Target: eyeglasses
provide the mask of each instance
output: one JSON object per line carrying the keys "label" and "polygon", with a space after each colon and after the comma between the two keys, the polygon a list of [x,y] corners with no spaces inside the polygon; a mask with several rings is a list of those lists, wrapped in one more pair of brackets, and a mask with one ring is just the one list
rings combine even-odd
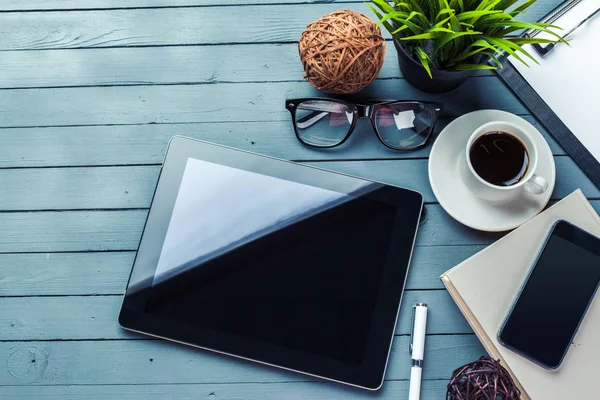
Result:
{"label": "eyeglasses", "polygon": [[349,138],[360,118],[369,118],[375,132],[382,143],[389,148],[396,150],[413,150],[426,145],[432,133],[438,116],[442,109],[442,104],[416,101],[391,101],[377,102],[370,104],[357,104],[334,99],[310,98],[286,100],[286,108],[290,111],[296,135],[299,141],[309,146],[324,148],[331,148],[342,144]]}

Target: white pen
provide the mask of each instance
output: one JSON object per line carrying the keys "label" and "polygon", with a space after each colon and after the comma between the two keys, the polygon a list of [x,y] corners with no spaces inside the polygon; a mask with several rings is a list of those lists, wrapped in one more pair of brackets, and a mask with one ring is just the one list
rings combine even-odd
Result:
{"label": "white pen", "polygon": [[412,364],[410,378],[409,395],[408,400],[419,400],[420,396],[422,369],[424,354],[428,306],[424,303],[417,303],[413,308],[413,313],[411,333],[411,338],[409,346],[409,351],[411,354]]}

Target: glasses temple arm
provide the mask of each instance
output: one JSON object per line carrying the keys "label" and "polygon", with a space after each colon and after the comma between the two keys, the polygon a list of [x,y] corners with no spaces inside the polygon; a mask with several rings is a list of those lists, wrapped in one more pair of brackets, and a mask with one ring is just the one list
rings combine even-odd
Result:
{"label": "glasses temple arm", "polygon": [[329,112],[319,111],[314,111],[309,114],[305,116],[304,116],[296,121],[296,126],[301,129],[305,129],[310,127],[323,118],[328,115],[329,115]]}

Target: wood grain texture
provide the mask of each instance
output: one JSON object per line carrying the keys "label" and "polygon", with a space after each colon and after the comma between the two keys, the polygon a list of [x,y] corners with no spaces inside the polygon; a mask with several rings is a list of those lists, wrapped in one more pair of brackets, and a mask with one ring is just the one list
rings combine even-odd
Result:
{"label": "wood grain texture", "polygon": [[[338,10],[339,4],[316,4],[308,6],[301,4],[286,5],[233,7],[160,8],[94,11],[4,13],[0,14],[0,50],[46,49],[130,46],[196,45],[204,44],[296,42],[307,24],[328,13]],[[370,12],[364,3],[352,4],[353,9],[367,14]],[[228,24],[224,30],[224,19],[243,21],[243,23]]]}
{"label": "wood grain texture", "polygon": [[[136,250],[148,210],[112,210],[108,211],[25,212],[0,213],[0,225],[7,234],[0,236],[0,253],[29,252],[101,251]],[[420,228],[417,239],[417,245],[423,246],[440,245],[484,245],[489,244],[501,237],[501,234],[476,231],[462,225],[454,220],[438,205],[428,205],[426,221]],[[594,200],[590,202],[596,211],[600,210],[600,200]]]}
{"label": "wood grain texture", "polygon": [[[53,295],[68,295],[123,294],[127,283],[136,252],[99,252],[96,253],[0,254],[0,296],[30,296]],[[419,281],[428,280],[422,277]]]}
{"label": "wood grain texture", "polygon": [[[0,342],[0,360],[8,360],[0,365],[0,385],[77,385],[132,384],[167,384],[265,382],[271,383],[284,382],[311,381],[313,378],[212,353],[160,340],[146,341],[122,341],[29,342]],[[437,336],[427,336],[425,358],[429,361],[423,372],[423,379],[448,379],[455,368],[486,354],[475,335],[455,335]],[[410,359],[408,352],[409,336],[397,336],[393,342],[386,376],[388,380],[409,379]],[[343,386],[328,384],[332,395]]]}
{"label": "wood grain texture", "polygon": [[[326,14],[340,9],[340,4],[281,4],[268,6],[159,8],[89,11],[5,13],[0,14],[0,50],[14,50],[129,46],[194,45],[203,44],[296,42],[307,24]],[[351,8],[373,18],[374,16],[364,3],[351,3]],[[234,21],[244,20],[244,24],[230,24],[223,28],[225,18]],[[536,19],[540,16],[534,9],[525,19],[532,17]],[[539,10],[548,10],[547,4],[539,4]],[[391,37],[388,32],[384,31],[385,38]]]}
{"label": "wood grain texture", "polygon": [[[123,295],[136,252],[124,252],[11,254],[0,254],[0,296],[93,295]],[[458,246],[444,247],[429,246],[415,248],[406,285],[407,290],[430,289],[440,289],[444,287],[438,277],[443,273],[485,247],[483,246]]]}
{"label": "wood grain texture", "polygon": [[[296,44],[277,45],[273,44],[253,45],[243,45],[164,47],[96,49],[92,50],[34,51],[4,52],[0,62],[0,70],[4,71],[0,79],[0,88],[23,87],[39,87],[141,84],[213,83],[227,82],[278,81],[301,81],[304,73],[300,61]],[[400,74],[396,56],[390,52],[380,77],[399,77]]]}
{"label": "wood grain texture", "polygon": [[[379,391],[373,392],[337,385],[325,382],[304,382],[270,383],[266,385],[262,383],[244,383],[227,385],[217,384],[143,385],[87,385],[79,386],[75,385],[61,386],[10,386],[0,387],[0,397],[8,399],[18,399],[41,398],[48,400],[87,400],[91,399],[104,400],[215,400],[223,399],[230,400],[312,400],[316,399],[331,400],[366,400],[375,398],[381,400],[395,400],[408,398],[409,381],[387,381]],[[439,400],[445,397],[447,384],[446,379],[440,380],[424,380],[420,400]]]}
{"label": "wood grain texture", "polygon": [[[304,72],[299,58],[297,44],[264,44],[164,47],[110,48],[87,50],[39,51],[35,50],[15,51],[5,51],[0,59],[0,88],[49,87],[113,85],[170,84],[205,83],[209,84],[228,83],[303,81]],[[402,78],[395,51],[387,51],[384,64],[379,74],[379,79]],[[479,71],[476,76],[492,75],[492,71]]]}
{"label": "wood grain texture", "polygon": [[[283,121],[173,124],[32,128],[4,129],[0,131],[2,142],[0,149],[0,168],[17,167],[76,166],[105,165],[150,164],[162,164],[169,139],[174,135],[178,134],[236,148],[290,160],[314,160],[420,158],[428,157],[431,145],[417,151],[401,152],[390,150],[378,140],[367,121],[361,121],[349,140],[337,149],[320,150],[301,145],[296,138],[289,118]],[[525,119],[536,126],[545,137],[555,155],[565,155],[563,151],[534,118],[524,115]],[[436,127],[438,132],[449,123],[450,118],[442,118]]]}
{"label": "wood grain texture", "polygon": [[[0,211],[102,209],[149,208],[160,171],[160,166],[129,166],[123,167],[12,169],[0,170],[0,187],[5,188],[0,199]],[[424,195],[425,203],[437,202],[428,180],[428,160],[403,160],[308,162],[309,165],[419,191]],[[557,179],[552,198],[559,199],[569,194],[578,188],[582,189],[587,198],[596,199],[600,198],[600,192],[569,157],[556,157]]]}
{"label": "wood grain texture", "polygon": [[[122,296],[71,297],[8,297],[0,298],[0,328],[0,341],[54,340],[117,339],[147,338],[121,329],[117,323],[118,315],[122,301]],[[425,291],[407,291],[404,296],[398,320],[396,335],[410,335],[412,307],[417,302],[427,303],[430,307],[430,317],[427,328],[428,334],[471,334],[472,330],[448,294],[445,290],[429,290]],[[126,284],[125,279],[122,283],[123,291]]]}
{"label": "wood grain texture", "polygon": [[[131,0],[124,2],[117,0],[95,0],[91,1],[81,0],[30,0],[26,1],[18,0],[2,0],[0,3],[0,11],[39,10],[59,10],[82,9],[127,8],[150,7],[210,6],[217,5],[247,5],[262,4],[266,5],[275,4],[291,4],[298,3],[302,4],[335,3],[342,3],[339,7],[346,7],[354,9],[355,5],[350,3],[362,3],[362,0],[212,0],[208,1],[202,0]],[[523,16],[523,20],[536,20],[542,17],[552,8],[559,4],[563,0],[538,0]],[[342,5],[347,2],[348,6]]]}
{"label": "wood grain texture", "polygon": [[[453,219],[438,205],[427,206],[428,213],[426,218],[427,222],[422,225],[418,233],[417,242],[422,245],[434,245],[451,246],[473,244],[491,244],[503,236],[503,234],[477,231],[462,225]],[[589,201],[596,212],[600,212],[600,200]]]}
{"label": "wood grain texture", "polygon": [[[204,122],[261,121],[289,121],[289,112],[284,108],[285,98],[316,97],[323,95],[304,82],[280,83],[210,84],[173,86],[99,87],[9,90],[0,91],[0,127],[114,124]],[[360,97],[382,99],[397,98],[445,101],[444,115],[455,116],[483,108],[499,109],[518,114],[527,114],[526,108],[514,100],[514,96],[497,77],[491,76],[471,77],[463,86],[450,94],[438,95],[423,94],[412,87],[404,80],[390,80],[376,81],[361,92]]]}
{"label": "wood grain texture", "polygon": [[0,253],[15,252],[90,251],[132,250],[136,251],[146,216],[148,210],[129,210],[127,211],[89,211],[67,212],[22,212],[0,214],[0,225],[3,229],[4,234],[0,237]]}
{"label": "wood grain texture", "polygon": [[[430,149],[400,155],[381,146],[365,123],[345,147],[325,153],[300,146],[293,137],[288,115],[283,108],[284,98],[320,95],[303,82],[294,43],[307,23],[338,8],[353,8],[371,16],[362,1],[345,4],[284,4],[316,2],[320,0],[30,0],[0,0],[0,49],[7,50],[0,59],[0,92],[0,168],[124,165],[120,168],[9,169],[0,173],[0,218],[0,271],[0,398],[89,399],[224,399],[253,400],[405,398],[409,373],[408,336],[396,336],[383,391],[375,394],[313,380],[307,377],[157,340],[101,340],[135,338],[116,327],[116,316],[141,232],[151,192],[168,138],[177,133],[292,160],[334,160],[376,158],[425,158]],[[430,330],[441,333],[471,332],[447,294],[440,289],[438,275],[500,236],[477,233],[454,222],[438,205],[428,205],[428,220],[420,232],[404,304],[425,299],[434,306]],[[495,77],[478,75],[457,92],[441,96],[423,95],[399,79],[380,80],[359,95],[363,98],[415,98],[446,101],[448,118],[481,108],[497,108],[520,114],[529,113]],[[473,335],[428,335],[423,399],[443,399],[446,382],[453,369],[486,353]],[[411,182],[431,197],[424,169],[426,160],[408,161],[329,163],[322,166],[392,182]],[[559,180],[555,197],[582,185],[587,196],[597,195],[565,156],[557,159]],[[399,77],[395,52],[391,46],[380,78]],[[559,0],[539,0],[527,19],[543,15]],[[404,310],[400,313],[399,333],[405,335],[408,313]],[[35,209],[82,209],[88,211],[26,212]],[[89,10],[91,11],[20,12],[16,10]],[[565,154],[551,139],[554,155]],[[223,18],[244,22],[227,26]],[[235,42],[245,45],[202,46]],[[71,296],[78,295],[108,294],[113,296]],[[69,47],[95,47],[76,51]]]}
{"label": "wood grain texture", "polygon": [[129,167],[67,168],[21,169],[10,169],[0,170],[0,187],[5,188],[0,199],[0,210],[41,210],[127,208],[147,208],[150,204],[161,168],[157,166],[150,166],[144,167],[134,166]]}
{"label": "wood grain texture", "polygon": [[[194,6],[199,7],[221,5],[233,5],[237,6],[254,5],[289,4],[308,4],[331,3],[360,3],[362,0],[212,0],[208,1],[204,0],[129,0],[126,2],[115,0],[95,0],[91,1],[83,0],[36,0],[24,2],[19,0],[2,0],[0,3],[0,11],[48,10],[83,10],[87,9],[91,10],[98,9],[117,8],[121,9],[136,8],[171,7],[187,7]],[[547,2],[548,0],[540,0]]]}

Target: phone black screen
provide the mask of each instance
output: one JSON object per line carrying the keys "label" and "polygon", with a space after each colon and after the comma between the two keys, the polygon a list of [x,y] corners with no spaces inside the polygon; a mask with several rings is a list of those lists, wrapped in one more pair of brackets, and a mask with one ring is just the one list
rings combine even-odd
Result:
{"label": "phone black screen", "polygon": [[513,307],[499,333],[499,339],[505,345],[549,368],[555,368],[559,366],[597,289],[600,279],[600,239],[595,237],[564,221],[560,221],[556,224]]}

